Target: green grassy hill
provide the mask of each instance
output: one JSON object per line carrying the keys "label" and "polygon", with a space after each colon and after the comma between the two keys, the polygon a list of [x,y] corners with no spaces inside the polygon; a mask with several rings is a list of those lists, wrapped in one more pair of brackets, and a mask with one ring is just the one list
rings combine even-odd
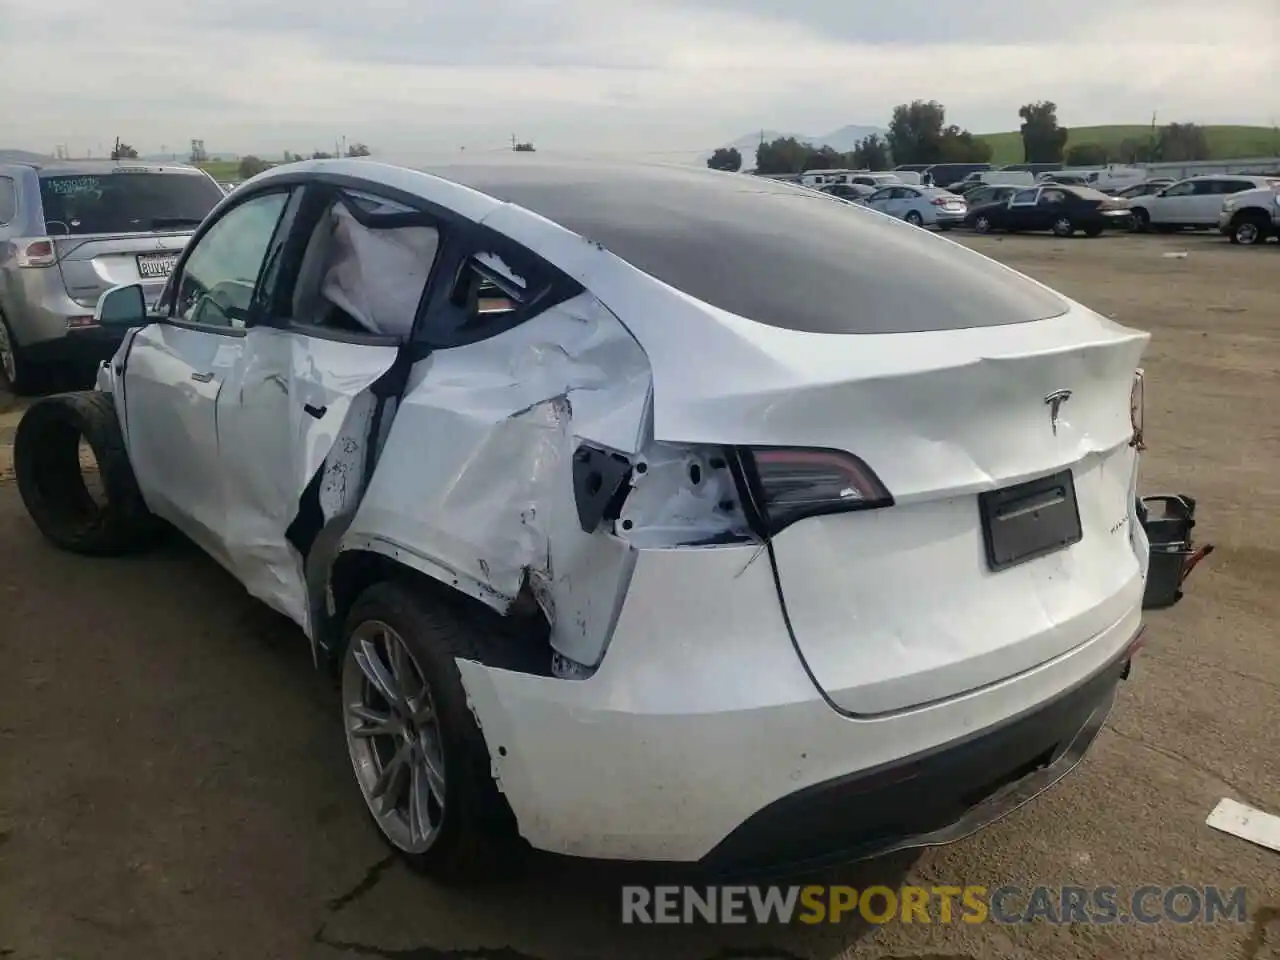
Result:
{"label": "green grassy hill", "polygon": [[197,164],[217,181],[236,181],[240,179],[239,172],[239,160],[212,160]]}
{"label": "green grassy hill", "polygon": [[[1213,158],[1227,159],[1280,156],[1280,132],[1271,127],[1253,126],[1207,125],[1205,129]],[[1098,143],[1109,146],[1117,146],[1126,139],[1139,139],[1151,135],[1151,125],[1106,125],[1089,127],[1069,128],[1068,147],[1086,143]],[[978,135],[992,146],[992,164],[1022,163],[1024,156],[1020,132],[1008,132]]]}

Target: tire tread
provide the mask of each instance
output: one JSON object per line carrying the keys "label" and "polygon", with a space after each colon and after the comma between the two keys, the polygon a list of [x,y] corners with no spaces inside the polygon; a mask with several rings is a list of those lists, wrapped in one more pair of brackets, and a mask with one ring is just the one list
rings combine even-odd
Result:
{"label": "tire tread", "polygon": [[[22,501],[43,535],[61,549],[88,555],[114,555],[136,551],[150,544],[158,525],[142,500],[117,417],[113,397],[99,390],[52,395],[39,400],[26,411],[16,430],[13,448],[15,472]],[[47,495],[50,482],[61,480],[44,475],[50,468],[43,446],[66,438],[57,434],[70,426],[92,447],[108,502],[92,520],[70,516]],[[78,453],[66,460],[78,464]]]}

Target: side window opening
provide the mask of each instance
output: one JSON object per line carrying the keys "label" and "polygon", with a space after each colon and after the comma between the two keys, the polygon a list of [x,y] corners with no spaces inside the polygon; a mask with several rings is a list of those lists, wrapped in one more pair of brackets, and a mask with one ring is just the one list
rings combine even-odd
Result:
{"label": "side window opening", "polygon": [[516,273],[495,253],[481,252],[472,255],[462,264],[450,295],[450,303],[464,311],[466,324],[514,314],[528,302],[528,280]]}
{"label": "side window opening", "polygon": [[187,257],[177,281],[171,280],[164,299],[174,317],[192,323],[242,330],[250,321],[258,277],[289,197],[288,192],[274,192],[253,198],[230,210],[199,239]]}
{"label": "side window opening", "polygon": [[461,346],[496,336],[581,293],[582,285],[517,243],[499,233],[478,226],[473,230],[450,237],[452,246],[447,252],[449,266],[435,285],[421,335],[422,340],[436,349]]}
{"label": "side window opening", "polygon": [[302,256],[288,317],[295,323],[346,332],[393,337],[403,342],[409,339],[430,274],[438,255],[441,239],[439,230],[425,215],[399,203],[369,194],[341,191],[318,218]]}

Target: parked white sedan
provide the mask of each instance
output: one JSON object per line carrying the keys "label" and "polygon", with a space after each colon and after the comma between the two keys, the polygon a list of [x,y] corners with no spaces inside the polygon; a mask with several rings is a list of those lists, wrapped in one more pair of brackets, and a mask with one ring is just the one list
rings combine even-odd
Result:
{"label": "parked white sedan", "polygon": [[[856,857],[963,837],[1048,788],[1075,765],[1103,725],[1139,639],[1152,555],[1136,490],[1142,434],[1141,355],[1149,339],[977,253],[809,190],[702,170],[495,158],[426,174],[363,160],[312,160],[268,170],[223,199],[187,245],[156,313],[136,285],[113,288],[97,306],[99,323],[129,332],[92,392],[47,397],[29,408],[15,435],[15,471],[26,508],[50,542],[87,554],[143,547],[159,516],[189,536],[260,599],[295,621],[340,682],[342,730],[358,790],[385,840],[406,859],[444,878],[507,870],[519,836],[536,848],[589,857],[704,863],[728,870]],[[94,448],[107,501],[90,498],[77,464],[81,437]],[[1163,548],[1171,603],[1185,553]],[[1190,508],[1162,527],[1190,531]]]}
{"label": "parked white sedan", "polygon": [[884,187],[860,203],[895,218],[900,219],[917,226],[936,226],[943,231],[962,224],[969,209],[963,197],[941,188],[897,184]]}

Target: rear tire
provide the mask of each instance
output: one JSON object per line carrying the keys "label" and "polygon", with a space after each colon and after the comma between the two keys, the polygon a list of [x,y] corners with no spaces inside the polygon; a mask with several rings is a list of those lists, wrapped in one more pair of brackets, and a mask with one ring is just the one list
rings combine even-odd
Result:
{"label": "rear tire", "polygon": [[1131,232],[1140,233],[1146,233],[1150,228],[1151,223],[1149,213],[1145,208],[1137,207],[1132,210],[1130,228]]}
{"label": "rear tire", "polygon": [[977,233],[984,234],[992,233],[993,227],[990,218],[984,215],[976,218],[973,223],[973,228]]}
{"label": "rear tire", "polygon": [[[398,582],[381,582],[367,589],[353,604],[345,622],[342,676],[344,727],[357,783],[379,834],[410,867],[446,882],[479,882],[499,880],[520,871],[526,846],[520,843],[514,815],[495,783],[489,750],[468,702],[455,659],[486,661],[497,636],[476,612],[429,597]],[[417,720],[410,734],[409,765],[421,758],[413,752],[429,742],[433,771],[443,771],[438,780],[440,800],[424,800],[414,822],[409,811],[417,778],[405,783],[407,775],[389,778],[400,783],[377,794],[368,782],[395,760],[383,758],[405,741],[405,733],[356,736],[365,717],[354,717],[350,710],[371,692],[371,681],[357,654],[363,654],[366,665],[372,648],[386,670],[397,671],[388,645],[398,641],[408,658],[400,668],[422,686],[415,701],[427,705],[428,720]],[[391,803],[390,815],[375,813],[374,804]],[[379,737],[383,739],[381,756],[371,754]],[[387,714],[394,718],[398,713],[385,697]],[[390,797],[391,789],[407,793],[401,798]],[[430,831],[422,829],[425,812]]]}
{"label": "rear tire", "polygon": [[912,210],[907,213],[904,218],[906,222],[914,226],[919,227],[923,227],[923,219],[920,213],[917,211]]}
{"label": "rear tire", "polygon": [[4,313],[0,310],[0,386],[4,386],[17,396],[30,395],[39,391],[44,381],[39,375],[40,371],[26,359],[25,352],[18,342]]}
{"label": "rear tire", "polygon": [[[148,546],[160,525],[145,507],[128,457],[111,394],[97,392],[60,394],[39,400],[28,409],[20,421],[14,439],[14,468],[22,502],[43,536],[61,549],[87,555],[118,555]],[[90,494],[80,460],[80,440],[87,441],[97,462],[101,489],[101,500]]]}

